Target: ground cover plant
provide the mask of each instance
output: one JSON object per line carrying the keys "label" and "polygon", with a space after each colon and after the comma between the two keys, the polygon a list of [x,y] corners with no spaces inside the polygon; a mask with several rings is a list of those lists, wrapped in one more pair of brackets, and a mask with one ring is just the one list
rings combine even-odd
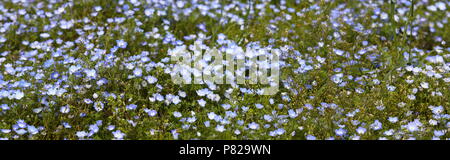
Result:
{"label": "ground cover plant", "polygon": [[[396,140],[419,139],[450,139],[450,118],[450,44],[450,2],[446,0],[361,0],[357,1],[335,0],[282,0],[278,1],[260,0],[236,1],[200,0],[0,0],[0,138],[5,140],[22,139],[237,139],[298,139],[302,140],[327,139],[387,139]],[[191,48],[198,43],[203,49],[216,48],[221,52],[234,53],[252,49],[259,50],[263,55],[268,50],[276,50],[280,56],[279,91],[273,95],[262,95],[259,91],[263,84],[175,84],[171,76],[174,65],[170,53],[180,48]],[[249,75],[248,69],[240,74]]]}

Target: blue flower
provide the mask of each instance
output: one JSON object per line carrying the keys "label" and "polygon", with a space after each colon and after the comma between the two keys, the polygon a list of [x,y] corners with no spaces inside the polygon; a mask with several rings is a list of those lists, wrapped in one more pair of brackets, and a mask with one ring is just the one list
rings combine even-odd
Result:
{"label": "blue flower", "polygon": [[83,131],[78,131],[77,133],[76,131],[76,136],[81,139],[87,136],[89,134],[87,132]]}
{"label": "blue flower", "polygon": [[1,103],[0,108],[5,111],[10,109],[11,108],[7,105],[9,104],[2,104]]}
{"label": "blue flower", "polygon": [[445,135],[445,131],[443,130],[435,130],[434,132],[434,136],[439,137]]}
{"label": "blue flower", "polygon": [[360,127],[356,129],[356,131],[358,134],[362,134],[366,133],[366,128]]}
{"label": "blue flower", "polygon": [[95,124],[91,125],[89,125],[89,130],[93,132],[93,133],[97,133],[99,131],[99,127]]}
{"label": "blue flower", "polygon": [[24,93],[22,91],[18,90],[14,90],[12,94],[13,98],[19,100],[23,98],[24,97]]}
{"label": "blue flower", "polygon": [[265,120],[269,122],[271,122],[273,120],[272,116],[268,115],[265,115],[263,116],[264,120]]}
{"label": "blue flower", "polygon": [[41,32],[40,37],[45,38],[51,37],[50,36],[50,34],[46,33],[42,33]]}
{"label": "blue flower", "polygon": [[186,121],[189,123],[193,123],[197,120],[196,117],[189,117],[189,119],[188,117]]}
{"label": "blue flower", "polygon": [[146,76],[145,79],[146,79],[148,83],[153,84],[157,82],[158,80],[158,79],[154,77],[149,75],[150,76]]}
{"label": "blue flower", "polygon": [[101,102],[95,102],[94,105],[94,109],[98,112],[103,110],[104,106],[105,105]]}
{"label": "blue flower", "polygon": [[1,132],[6,134],[11,132],[11,130],[9,129],[0,129],[0,133]]}
{"label": "blue flower", "polygon": [[126,48],[128,43],[123,40],[116,40],[117,46],[120,48],[125,49]]}
{"label": "blue flower", "polygon": [[205,107],[206,103],[206,101],[202,99],[198,100],[197,101],[201,107]]}
{"label": "blue flower", "polygon": [[95,69],[85,69],[84,71],[87,77],[91,79],[96,79],[97,75],[97,73]]}
{"label": "blue flower", "polygon": [[115,126],[113,125],[109,125],[107,128],[107,130],[111,131],[115,129]]}
{"label": "blue flower", "polygon": [[255,130],[259,129],[259,124],[255,123],[256,122],[251,122],[253,123],[248,124],[248,128]]}
{"label": "blue flower", "polygon": [[389,121],[392,123],[396,123],[398,121],[398,117],[389,117],[388,120]]}
{"label": "blue flower", "polygon": [[215,129],[216,131],[220,132],[224,132],[226,130],[224,126],[222,125],[217,125]]}
{"label": "blue flower", "polygon": [[66,128],[69,129],[67,128],[72,128],[72,127],[69,123],[65,122],[62,123],[65,129]]}
{"label": "blue flower", "polygon": [[230,109],[231,107],[231,105],[229,104],[222,104],[222,107],[226,110]]}
{"label": "blue flower", "polygon": [[94,102],[90,99],[85,98],[84,101],[86,104],[90,104]]}
{"label": "blue flower", "polygon": [[214,118],[215,120],[216,114],[213,112],[209,112],[207,115],[209,119],[213,120]]}
{"label": "blue flower", "polygon": [[210,127],[210,121],[205,121],[204,123],[205,127]]}
{"label": "blue flower", "polygon": [[407,125],[401,126],[405,128],[410,132],[414,132],[419,130],[423,125],[418,119],[413,120],[415,121],[409,122]]}
{"label": "blue flower", "polygon": [[59,77],[59,73],[57,72],[53,72],[51,75],[52,80],[53,79],[57,79]]}
{"label": "blue flower", "polygon": [[255,104],[255,107],[258,109],[262,109],[264,106],[261,104]]}
{"label": "blue flower", "polygon": [[292,118],[296,118],[298,115],[298,113],[292,109],[290,109],[289,111],[288,109],[289,116]]}
{"label": "blue flower", "polygon": [[375,120],[374,123],[373,123],[369,126],[374,130],[380,130],[382,128],[382,124],[379,120]]}
{"label": "blue flower", "polygon": [[115,139],[120,140],[122,140],[124,137],[126,135],[119,130],[115,130],[117,131],[112,132]]}
{"label": "blue flower", "polygon": [[70,107],[68,105],[60,107],[60,112],[66,114],[70,112]]}
{"label": "blue flower", "polygon": [[145,112],[151,117],[152,117],[156,116],[157,112],[158,111],[154,110],[144,109]]}
{"label": "blue flower", "polygon": [[142,75],[142,69],[138,68],[135,68],[133,72],[134,76],[139,77],[143,76]]}
{"label": "blue flower", "polygon": [[183,115],[179,112],[175,111],[174,113],[173,111],[173,116],[177,118],[179,118]]}
{"label": "blue flower", "polygon": [[316,140],[316,137],[312,135],[307,135],[306,138],[308,140]]}
{"label": "blue flower", "polygon": [[342,128],[338,128],[340,129],[336,129],[335,132],[337,136],[345,136],[347,132],[348,131]]}
{"label": "blue flower", "polygon": [[23,120],[18,120],[17,122],[17,126],[20,128],[24,128],[28,126],[26,122]]}
{"label": "blue flower", "polygon": [[27,128],[28,132],[29,133],[33,135],[38,133],[39,131],[36,127],[32,126],[28,126]]}
{"label": "blue flower", "polygon": [[20,135],[22,135],[26,133],[27,133],[27,131],[23,129],[18,129],[20,130],[16,130],[15,132]]}
{"label": "blue flower", "polygon": [[135,110],[137,107],[137,105],[133,104],[129,104],[131,105],[127,105],[126,108],[128,110]]}

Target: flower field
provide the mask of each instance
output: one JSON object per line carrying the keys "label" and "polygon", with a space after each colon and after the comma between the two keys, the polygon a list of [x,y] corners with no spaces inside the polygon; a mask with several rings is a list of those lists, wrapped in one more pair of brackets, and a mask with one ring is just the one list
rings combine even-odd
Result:
{"label": "flower field", "polygon": [[[185,140],[199,139],[252,140],[405,140],[424,139],[445,140],[450,138],[450,1],[446,0],[282,0],[278,1],[260,0],[221,1],[217,0],[0,0],[0,138],[6,140],[76,140],[80,139]],[[233,58],[258,56],[279,57],[279,62],[267,64],[260,58],[253,62],[242,58],[244,66],[235,68],[234,72],[217,72],[217,67],[204,67],[212,63],[212,58],[221,65],[228,64],[229,60],[209,57],[208,49],[228,54]],[[271,77],[252,80],[251,75],[263,75],[262,70],[251,70],[253,65],[270,67]],[[174,78],[177,73],[189,78],[204,77],[197,83],[175,83]],[[175,54],[196,58],[183,68],[176,65]],[[216,75],[227,83],[219,83],[205,79],[206,75]],[[276,87],[274,94],[264,94],[266,87]]]}

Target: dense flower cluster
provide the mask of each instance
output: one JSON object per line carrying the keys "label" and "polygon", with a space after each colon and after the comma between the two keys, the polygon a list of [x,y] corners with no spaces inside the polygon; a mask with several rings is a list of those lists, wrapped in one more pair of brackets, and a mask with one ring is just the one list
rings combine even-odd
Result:
{"label": "dense flower cluster", "polygon": [[[450,2],[434,0],[398,0],[393,3],[386,1],[308,1],[292,0],[271,1],[167,0],[119,0],[115,1],[37,0],[1,0],[0,8],[0,139],[309,139],[450,139],[450,61]],[[232,54],[241,53],[245,50],[259,50],[258,54],[271,55],[267,50],[276,50],[280,55],[280,68],[279,91],[274,95],[262,95],[260,89],[268,85],[246,83],[242,84],[174,84],[171,79],[174,63],[170,58],[170,52],[182,48],[192,49],[198,43],[202,49],[217,48],[220,52]],[[241,68],[237,73],[249,76],[248,68]],[[202,63],[208,63],[212,57],[204,57]],[[182,70],[196,75],[200,71]]]}

